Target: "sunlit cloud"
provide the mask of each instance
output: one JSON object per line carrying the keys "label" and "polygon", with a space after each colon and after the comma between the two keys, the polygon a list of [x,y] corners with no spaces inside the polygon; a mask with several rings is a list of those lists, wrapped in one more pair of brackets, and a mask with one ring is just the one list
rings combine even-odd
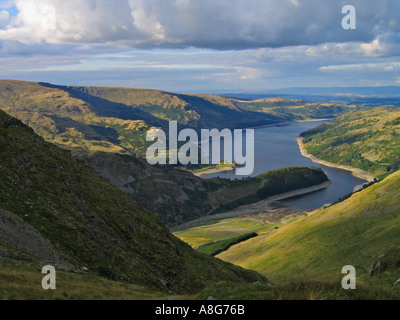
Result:
{"label": "sunlit cloud", "polygon": [[200,0],[12,0],[0,2],[0,78],[11,78],[83,85],[108,85],[148,87],[178,91],[249,89],[260,89],[294,86],[388,85],[398,83],[400,48],[400,1],[386,0],[377,1],[367,0],[353,0],[352,4],[357,7],[357,30],[346,31],[341,28],[342,8],[349,1],[293,0]]}

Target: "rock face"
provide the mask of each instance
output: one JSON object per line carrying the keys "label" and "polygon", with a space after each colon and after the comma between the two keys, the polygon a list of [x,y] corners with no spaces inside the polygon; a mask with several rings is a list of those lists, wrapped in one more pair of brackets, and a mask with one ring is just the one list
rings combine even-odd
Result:
{"label": "rock face", "polygon": [[[400,269],[400,249],[398,248],[389,251],[383,255],[379,256],[376,261],[374,261],[370,269],[369,275],[370,277],[375,276],[377,276],[384,272],[394,272],[398,273]],[[396,284],[400,283],[398,280],[395,284]]]}
{"label": "rock face", "polygon": [[[142,285],[153,289],[186,293],[194,293],[204,288],[208,282],[221,281],[245,282],[265,281],[265,278],[255,273],[198,253],[170,233],[155,213],[146,210],[123,192],[108,182],[93,169],[81,161],[72,159],[70,153],[44,141],[23,124],[0,111],[0,124],[8,123],[0,127],[0,234],[0,258],[40,263],[48,261],[63,266],[77,266],[79,270],[92,272],[111,279]],[[159,279],[164,279],[167,288],[162,284]]]}
{"label": "rock face", "polygon": [[67,261],[67,258],[57,251],[50,241],[46,239],[35,229],[16,215],[0,208],[0,256],[14,260],[20,260],[37,264],[42,266],[50,264],[54,266],[55,268],[70,271],[77,268]]}
{"label": "rock face", "polygon": [[[176,169],[149,165],[146,160],[125,155],[102,153],[97,153],[89,155],[84,155],[81,151],[79,158],[84,160],[117,187],[128,194],[136,201],[149,210],[156,212],[167,226],[172,227],[183,223],[206,215],[217,209],[222,205],[232,200],[232,196],[227,189],[231,182],[220,179],[204,180],[188,172]],[[244,190],[242,195],[247,194]]]}
{"label": "rock face", "polygon": [[176,169],[149,165],[145,159],[141,159],[126,155],[99,153],[85,155],[81,152],[79,156],[121,190],[127,193],[133,199],[149,210],[157,213],[168,227],[174,227],[219,211],[224,212],[232,210],[243,205],[260,201],[272,196],[293,192],[293,197],[297,190],[309,188],[309,192],[321,189],[321,183],[329,183],[327,176],[322,170],[302,167],[293,167],[274,170],[252,178],[234,181],[226,179],[202,179],[188,172]]}
{"label": "rock face", "polygon": [[379,274],[381,270],[381,266],[382,266],[380,261],[375,261],[372,265],[370,269],[369,274],[370,277],[375,275]]}

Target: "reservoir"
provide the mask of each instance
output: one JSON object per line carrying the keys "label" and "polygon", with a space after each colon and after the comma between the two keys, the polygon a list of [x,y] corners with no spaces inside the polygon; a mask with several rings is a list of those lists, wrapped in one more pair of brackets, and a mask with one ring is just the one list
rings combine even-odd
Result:
{"label": "reservoir", "polygon": [[[310,194],[296,198],[286,200],[281,202],[284,204],[300,210],[309,210],[319,208],[326,204],[335,202],[340,198],[352,192],[356,186],[362,185],[365,181],[354,177],[350,172],[343,170],[324,166],[314,162],[307,158],[302,156],[298,146],[296,138],[303,132],[316,127],[327,121],[311,121],[309,122],[292,122],[287,124],[260,128],[255,129],[255,169],[252,176],[256,176],[262,173],[275,169],[292,166],[301,166],[322,168],[332,182],[331,186],[323,190]],[[218,177],[230,179],[241,178],[236,176],[234,171],[205,175],[204,178],[209,178]]]}

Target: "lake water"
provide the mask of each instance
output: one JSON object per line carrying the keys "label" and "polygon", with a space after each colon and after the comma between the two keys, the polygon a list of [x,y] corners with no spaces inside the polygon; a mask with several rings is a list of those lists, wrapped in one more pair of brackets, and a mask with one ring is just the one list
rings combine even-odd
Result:
{"label": "lake water", "polygon": [[[326,121],[312,122],[295,122],[280,126],[274,126],[255,129],[255,170],[252,176],[256,176],[262,173],[275,169],[292,166],[297,166],[318,167],[323,169],[332,182],[331,186],[324,190],[300,197],[287,200],[281,202],[299,210],[307,210],[319,208],[326,204],[335,202],[340,198],[352,192],[356,186],[363,184],[365,181],[352,176],[350,172],[320,165],[301,155],[296,139],[299,134],[310,129],[318,126]],[[233,171],[207,175],[203,178],[209,178],[218,177],[232,179],[238,178]]]}

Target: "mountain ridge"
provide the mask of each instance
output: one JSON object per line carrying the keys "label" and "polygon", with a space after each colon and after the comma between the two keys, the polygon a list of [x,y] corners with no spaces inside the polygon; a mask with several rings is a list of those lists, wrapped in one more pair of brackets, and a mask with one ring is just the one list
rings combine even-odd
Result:
{"label": "mountain ridge", "polygon": [[234,99],[215,95],[177,94],[164,91],[148,89],[97,87],[79,87],[55,85],[36,82],[23,82],[15,80],[0,80],[0,109],[15,117],[20,119],[48,141],[70,149],[81,149],[144,156],[149,145],[146,141],[146,131],[156,127],[168,131],[168,121],[177,121],[180,126],[196,129],[237,129],[267,125],[293,120],[302,120],[310,118],[324,118],[342,114],[357,107],[333,104],[312,104],[299,101],[282,106],[271,103],[267,104],[254,102],[249,105]]}

